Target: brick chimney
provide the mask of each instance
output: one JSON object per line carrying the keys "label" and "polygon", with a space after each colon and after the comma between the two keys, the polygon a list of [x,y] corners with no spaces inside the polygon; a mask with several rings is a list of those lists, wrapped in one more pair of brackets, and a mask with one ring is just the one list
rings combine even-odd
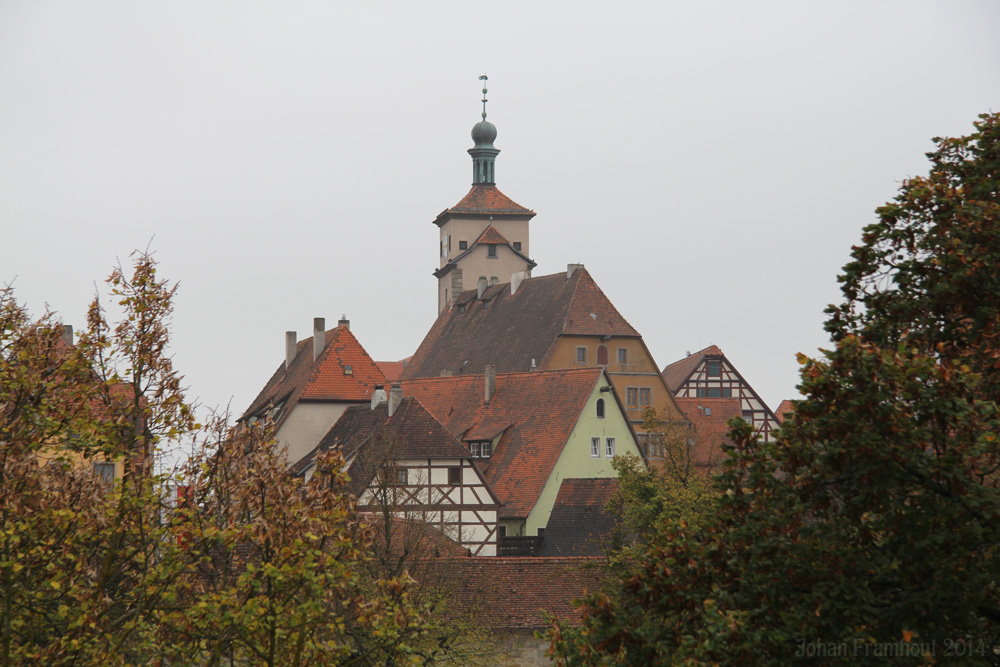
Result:
{"label": "brick chimney", "polygon": [[323,351],[326,345],[325,334],[325,318],[314,318],[313,331],[313,360],[316,361]]}
{"label": "brick chimney", "polygon": [[297,331],[286,331],[285,338],[285,370],[289,369],[295,359],[297,350]]}
{"label": "brick chimney", "polygon": [[388,416],[391,417],[398,408],[402,400],[403,396],[402,388],[400,383],[393,383],[390,388],[388,402]]}
{"label": "brick chimney", "polygon": [[496,390],[496,367],[493,365],[487,365],[485,368],[485,402],[489,403]]}

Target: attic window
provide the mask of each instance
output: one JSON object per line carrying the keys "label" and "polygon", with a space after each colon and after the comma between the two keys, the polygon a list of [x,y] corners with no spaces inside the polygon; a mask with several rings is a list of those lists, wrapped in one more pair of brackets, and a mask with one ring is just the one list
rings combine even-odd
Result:
{"label": "attic window", "polygon": [[343,369],[344,371],[344,375],[350,376],[353,375],[353,369],[351,365],[345,365]]}
{"label": "attic window", "polygon": [[707,361],[707,377],[721,377],[721,366],[719,361]]}
{"label": "attic window", "polygon": [[596,417],[600,419],[605,419],[605,402],[603,398],[600,399],[598,399],[596,406]]}
{"label": "attic window", "polygon": [[487,258],[498,258],[497,251],[497,244],[487,244]]}
{"label": "attic window", "polygon": [[492,451],[492,442],[488,440],[486,441],[475,441],[470,443],[470,451],[472,458],[490,458]]}

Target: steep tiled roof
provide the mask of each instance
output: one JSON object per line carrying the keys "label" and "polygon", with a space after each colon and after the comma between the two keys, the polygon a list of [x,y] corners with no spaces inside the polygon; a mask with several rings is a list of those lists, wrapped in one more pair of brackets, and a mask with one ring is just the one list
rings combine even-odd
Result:
{"label": "steep tiled roof", "polygon": [[707,356],[723,356],[721,349],[714,345],[711,345],[693,354],[687,356],[666,366],[662,372],[662,376],[665,382],[672,393],[676,393],[677,391],[691,375],[701,362]]}
{"label": "steep tiled roof", "polygon": [[376,364],[347,327],[339,326],[325,332],[326,346],[317,360],[313,362],[313,341],[311,337],[298,342],[294,361],[287,370],[282,362],[268,382],[241,417],[241,421],[257,415],[265,408],[285,402],[275,420],[277,429],[300,400],[351,402],[364,402],[371,398],[375,385],[388,383]]}
{"label": "steep tiled roof", "polygon": [[438,215],[434,222],[439,225],[453,215],[513,215],[533,217],[535,213],[513,201],[499,190],[495,185],[481,184],[475,184],[464,198],[454,206]]}
{"label": "steep tiled roof", "polygon": [[590,395],[603,372],[599,367],[497,375],[495,392],[489,403],[484,403],[485,379],[483,375],[471,375],[417,379],[403,382],[404,395],[415,397],[457,437],[465,442],[490,439],[503,434],[490,459],[478,462],[486,479],[502,502],[501,517],[526,518],[537,500]]}
{"label": "steep tiled roof", "polygon": [[354,458],[347,473],[351,478],[351,491],[357,494],[367,486],[380,463],[387,457],[400,459],[470,458],[468,449],[460,442],[413,397],[403,399],[392,416],[388,417],[388,404],[384,402],[374,408],[367,405],[353,406],[347,410],[313,450],[293,466],[293,474],[299,474],[306,470],[319,453],[336,447],[346,459]]}
{"label": "steep tiled roof", "polygon": [[507,244],[508,240],[500,234],[498,230],[492,225],[488,225],[476,240],[475,243],[480,244]]}
{"label": "steep tiled roof", "polygon": [[730,443],[728,436],[729,428],[726,422],[731,418],[741,416],[740,398],[706,398],[676,398],[677,405],[684,411],[695,430],[695,447],[691,454],[695,465],[714,465],[721,462],[722,453],[719,447],[720,443]]}
{"label": "steep tiled roof", "polygon": [[578,625],[581,621],[580,610],[572,605],[572,601],[600,588],[605,575],[600,567],[601,559],[576,558],[501,557],[489,558],[469,557],[441,561],[438,567],[446,567],[451,575],[451,600],[462,611],[476,610],[488,628],[514,630],[529,630],[549,627],[548,614],[567,624]]}
{"label": "steep tiled roof", "polygon": [[548,522],[538,556],[601,556],[614,540],[618,522],[612,514],[606,511],[605,507],[619,486],[618,478],[584,479],[563,479]]}
{"label": "steep tiled roof", "polygon": [[400,361],[377,361],[376,363],[386,380],[390,383],[398,381],[401,374],[405,366],[406,360]]}
{"label": "steep tiled roof", "polygon": [[785,419],[787,414],[796,412],[793,401],[789,399],[783,399],[774,414],[779,422],[783,422]]}
{"label": "steep tiled roof", "polygon": [[491,287],[480,301],[475,290],[464,292],[453,307],[442,311],[402,374],[403,379],[439,376],[444,369],[457,374],[467,372],[482,372],[486,365],[495,365],[499,373],[530,371],[532,359],[541,368],[560,335],[607,335],[640,337],[639,333],[622,317],[584,268],[579,268],[568,281],[565,272],[523,280],[515,295],[511,295],[509,283]]}

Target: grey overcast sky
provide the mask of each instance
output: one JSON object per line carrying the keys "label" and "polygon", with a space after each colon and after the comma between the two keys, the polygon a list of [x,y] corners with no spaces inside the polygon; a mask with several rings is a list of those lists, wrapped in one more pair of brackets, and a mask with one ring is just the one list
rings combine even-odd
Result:
{"label": "grey overcast sky", "polygon": [[48,307],[81,329],[87,303],[117,260],[151,244],[164,277],[180,282],[173,325],[174,361],[201,402],[244,410],[283,358],[283,332],[294,329],[305,338],[316,315],[333,325],[343,313],[373,358],[392,361],[412,354],[436,315],[437,213],[461,200],[471,185],[470,129],[480,116],[480,73],[489,74],[489,119],[498,126],[497,186],[513,200],[536,211],[530,245],[541,276],[582,261],[620,311],[641,333],[660,367],[712,343],[719,345],[770,406],[797,394],[796,352],[814,353],[825,344],[823,308],[840,297],[835,277],[877,206],[893,197],[902,179],[926,172],[932,137],[968,134],[978,113],[1000,109],[1000,2],[993,0],[786,2],[432,2],[76,1],[0,0],[0,276],[37,315]]}

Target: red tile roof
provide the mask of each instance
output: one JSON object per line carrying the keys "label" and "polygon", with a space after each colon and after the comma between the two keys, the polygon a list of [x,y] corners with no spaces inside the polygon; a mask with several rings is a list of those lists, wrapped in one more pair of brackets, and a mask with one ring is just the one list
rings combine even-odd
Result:
{"label": "red tile roof", "polygon": [[684,384],[706,356],[725,356],[719,347],[711,345],[680,360],[674,362],[666,366],[661,373],[670,391],[674,394]]}
{"label": "red tile roof", "polygon": [[728,437],[729,428],[726,422],[731,418],[741,416],[740,398],[702,398],[675,398],[677,403],[693,425],[695,444],[691,454],[694,464],[702,466],[716,465],[722,461],[721,443],[732,443]]}
{"label": "red tile roof", "polygon": [[405,360],[402,361],[377,361],[376,363],[386,380],[390,383],[397,382],[405,366]]}
{"label": "red tile roof", "polygon": [[475,244],[507,244],[508,240],[500,234],[498,230],[492,225],[488,225],[476,240]]}
{"label": "red tile roof", "polygon": [[370,400],[376,384],[387,384],[387,380],[376,364],[347,327],[339,326],[325,332],[326,344],[318,359],[313,361],[313,337],[298,342],[295,359],[287,371],[283,362],[262,390],[241,417],[240,422],[256,416],[271,406],[286,402],[275,420],[277,429],[300,400],[342,402],[364,402]]}
{"label": "red tile roof", "polygon": [[565,623],[577,625],[581,622],[581,611],[572,605],[572,601],[600,588],[606,576],[600,566],[603,560],[590,558],[486,557],[471,557],[442,560],[438,566],[448,568],[450,575],[452,602],[458,606],[460,612],[474,610],[483,616],[486,626],[494,629],[517,630],[542,629],[550,626],[549,615]]}
{"label": "red tile roof", "polygon": [[476,289],[464,292],[453,307],[442,311],[402,374],[403,379],[438,376],[446,370],[458,375],[464,372],[482,372],[486,365],[495,365],[499,373],[530,371],[532,359],[538,368],[544,366],[560,335],[580,335],[641,337],[639,333],[626,321],[596,284],[586,269],[580,268],[567,280],[565,272],[523,280],[516,294],[510,294],[510,284],[493,286],[478,300]]}
{"label": "red tile roof", "polygon": [[490,459],[477,461],[490,485],[504,505],[500,513],[502,518],[526,518],[537,501],[592,392],[603,372],[600,367],[523,373],[497,374],[496,390],[489,403],[484,403],[485,379],[482,374],[409,380],[402,382],[404,395],[416,397],[454,435],[465,442],[489,439],[502,435]]}
{"label": "red tile roof", "polygon": [[439,226],[453,215],[475,216],[494,215],[511,215],[533,217],[535,213],[513,201],[499,190],[495,185],[475,184],[464,198],[454,206],[442,212],[434,221]]}
{"label": "red tile roof", "polygon": [[788,414],[794,413],[795,409],[793,401],[789,399],[783,399],[774,414],[779,422],[783,422]]}

